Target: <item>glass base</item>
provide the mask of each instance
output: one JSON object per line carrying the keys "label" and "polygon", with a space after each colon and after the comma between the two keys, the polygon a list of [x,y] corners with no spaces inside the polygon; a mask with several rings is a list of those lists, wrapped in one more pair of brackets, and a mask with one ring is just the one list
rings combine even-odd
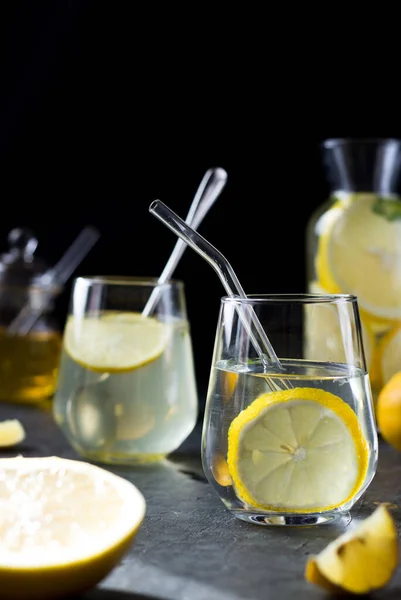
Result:
{"label": "glass base", "polygon": [[74,445],[74,449],[85,459],[91,462],[104,465],[105,464],[119,466],[130,466],[134,467],[139,466],[149,466],[156,465],[164,461],[167,455],[163,453],[157,454],[129,454],[117,452],[113,453],[113,452],[98,450],[100,451],[94,451],[84,450]]}
{"label": "glass base", "polygon": [[306,527],[318,525],[336,524],[345,527],[350,523],[352,517],[349,512],[340,512],[314,513],[304,514],[266,513],[255,511],[232,511],[237,518],[246,522],[263,526],[283,526]]}

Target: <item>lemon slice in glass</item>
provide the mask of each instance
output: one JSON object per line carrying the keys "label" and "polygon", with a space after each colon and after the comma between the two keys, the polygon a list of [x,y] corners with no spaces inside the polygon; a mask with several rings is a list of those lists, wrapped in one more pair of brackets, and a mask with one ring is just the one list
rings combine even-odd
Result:
{"label": "lemon slice in glass", "polygon": [[74,360],[83,366],[94,371],[116,373],[129,371],[147,364],[159,358],[166,348],[170,333],[170,326],[162,323],[153,318],[143,316],[139,313],[107,313],[99,316],[78,318],[71,315],[67,321],[64,336],[64,345],[67,352]]}
{"label": "lemon slice in glass", "polygon": [[0,459],[0,473],[2,506],[1,523],[2,542],[0,549],[0,581],[1,597],[29,600],[53,599],[61,595],[69,597],[93,587],[114,568],[129,549],[145,517],[146,506],[145,499],[135,485],[125,479],[97,466],[84,462],[53,457],[33,458],[16,457],[8,459]]}
{"label": "lemon slice in glass", "polygon": [[239,497],[250,507],[268,510],[298,512],[318,512],[330,510],[345,504],[357,494],[364,482],[368,464],[368,447],[355,413],[341,398],[324,390],[312,388],[296,388],[261,395],[231,422],[228,435],[228,467]]}
{"label": "lemon slice in glass", "polygon": [[[345,292],[357,295],[360,308],[373,318],[392,320],[401,319],[401,220],[392,216],[391,211],[386,210],[377,197],[371,194],[356,194],[349,198],[347,202],[339,201],[333,208],[333,217],[325,231],[321,234],[316,261],[316,266],[319,282],[324,288],[333,293]],[[398,200],[385,200],[390,207],[393,202],[400,204]]]}

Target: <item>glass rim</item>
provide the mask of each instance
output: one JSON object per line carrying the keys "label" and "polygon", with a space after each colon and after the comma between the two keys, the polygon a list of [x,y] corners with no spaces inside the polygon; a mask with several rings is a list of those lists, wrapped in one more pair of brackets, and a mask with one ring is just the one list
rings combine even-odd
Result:
{"label": "glass rim", "polygon": [[74,283],[84,282],[90,285],[98,284],[101,285],[115,286],[150,287],[170,288],[175,287],[184,287],[184,284],[182,280],[173,278],[162,284],[158,284],[158,277],[135,276],[91,275],[83,276],[76,277]]}
{"label": "glass rim", "polygon": [[221,303],[246,304],[287,304],[291,303],[306,304],[316,303],[325,304],[330,303],[330,304],[353,303],[357,302],[357,296],[353,294],[307,293],[273,293],[269,294],[248,294],[246,299],[238,296],[223,296],[221,299]]}
{"label": "glass rim", "polygon": [[325,139],[321,142],[320,146],[326,149],[332,149],[339,146],[354,145],[360,144],[373,145],[388,144],[386,143],[401,144],[401,138],[389,137],[390,138],[382,137],[369,137],[365,138],[361,137],[352,137],[348,138],[344,137],[333,137]]}

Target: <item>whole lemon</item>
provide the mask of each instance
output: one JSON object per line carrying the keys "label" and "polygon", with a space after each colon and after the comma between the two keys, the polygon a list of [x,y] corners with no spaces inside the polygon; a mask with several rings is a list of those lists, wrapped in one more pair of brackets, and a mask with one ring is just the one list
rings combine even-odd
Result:
{"label": "whole lemon", "polygon": [[401,371],[393,375],[381,390],[378,396],[376,410],[377,420],[379,429],[382,436],[389,444],[401,452]]}

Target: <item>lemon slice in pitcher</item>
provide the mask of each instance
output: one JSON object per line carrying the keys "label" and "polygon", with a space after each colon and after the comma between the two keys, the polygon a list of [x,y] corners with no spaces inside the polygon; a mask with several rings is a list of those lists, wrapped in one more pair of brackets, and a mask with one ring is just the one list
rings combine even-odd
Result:
{"label": "lemon slice in pitcher", "polygon": [[64,346],[69,355],[77,362],[83,366],[94,371],[116,373],[129,371],[147,364],[157,359],[165,350],[169,337],[171,327],[152,318],[143,316],[139,313],[106,313],[97,317],[85,317],[81,319],[70,316],[67,322],[64,337]]}
{"label": "lemon slice in pitcher", "polygon": [[[328,304],[326,305],[322,304],[317,311],[313,305],[305,305],[305,357],[312,360],[317,359],[325,361],[346,362],[343,337],[341,332],[339,315],[335,306]],[[373,362],[375,350],[375,338],[372,329],[361,315],[361,330],[367,368],[369,370],[371,369]],[[323,294],[328,293],[319,283],[314,281],[309,284],[309,292],[313,294]]]}
{"label": "lemon slice in pitcher", "polygon": [[228,436],[228,467],[239,497],[249,506],[268,510],[298,512],[320,512],[330,510],[345,504],[357,494],[365,479],[368,462],[368,447],[355,413],[341,398],[324,390],[312,388],[295,388],[262,395],[236,417],[230,425]]}
{"label": "lemon slice in pitcher", "polygon": [[360,309],[376,319],[396,320],[401,318],[401,219],[401,204],[398,200],[386,199],[382,200],[373,194],[356,194],[348,198],[347,202],[339,201],[333,208],[333,218],[325,231],[321,234],[316,262],[316,267],[320,284],[329,291],[335,293],[343,292],[357,295]]}

